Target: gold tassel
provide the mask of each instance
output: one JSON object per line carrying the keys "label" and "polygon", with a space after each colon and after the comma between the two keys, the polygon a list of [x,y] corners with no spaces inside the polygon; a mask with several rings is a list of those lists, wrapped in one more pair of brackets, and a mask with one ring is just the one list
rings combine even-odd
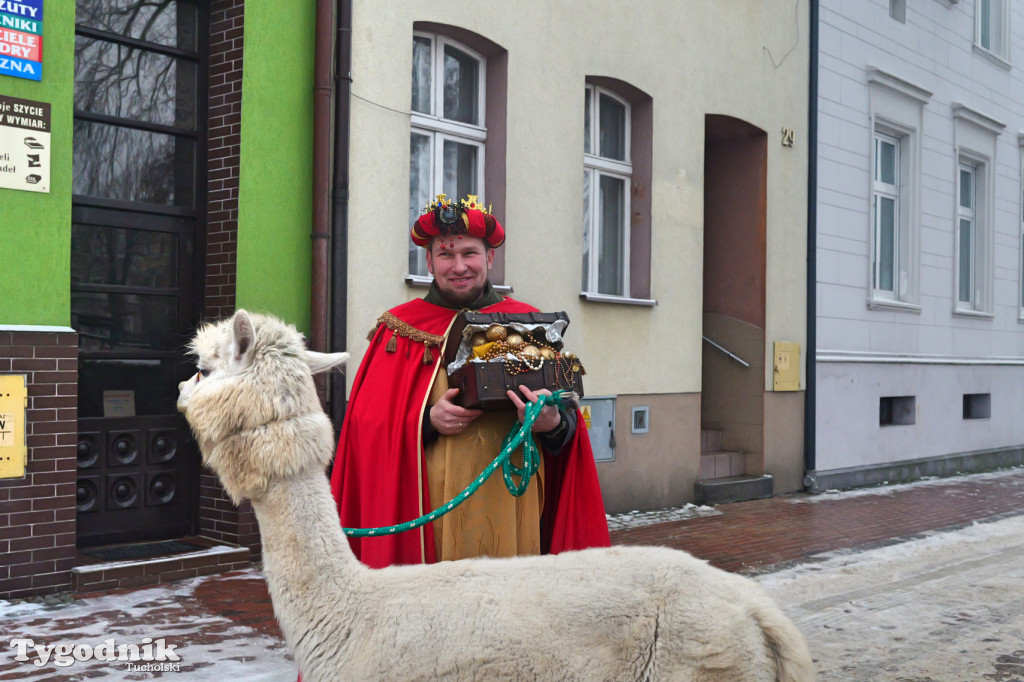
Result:
{"label": "gold tassel", "polygon": [[393,334],[386,347],[386,351],[393,353],[397,351],[397,331],[393,331]]}
{"label": "gold tassel", "polygon": [[424,342],[424,348],[423,365],[431,365],[434,360],[430,350],[429,342]]}

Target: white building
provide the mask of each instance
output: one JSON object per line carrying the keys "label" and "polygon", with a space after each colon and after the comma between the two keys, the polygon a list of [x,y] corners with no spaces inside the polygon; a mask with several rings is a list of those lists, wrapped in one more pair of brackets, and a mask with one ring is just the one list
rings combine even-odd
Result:
{"label": "white building", "polygon": [[817,139],[816,282],[813,336],[816,340],[812,385],[816,435],[809,461],[809,485],[819,488],[859,485],[1019,463],[1024,445],[1024,305],[1022,294],[1022,158],[1024,140],[1024,5],[1006,0],[821,0],[817,60]]}

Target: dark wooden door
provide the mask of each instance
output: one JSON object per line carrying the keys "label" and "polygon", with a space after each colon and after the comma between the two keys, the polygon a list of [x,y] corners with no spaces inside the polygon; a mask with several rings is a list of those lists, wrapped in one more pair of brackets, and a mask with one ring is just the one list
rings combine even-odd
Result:
{"label": "dark wooden door", "polygon": [[71,276],[72,325],[79,334],[78,540],[80,546],[176,537],[196,532],[199,461],[184,420],[174,409],[178,382],[195,372],[183,350],[199,318],[202,244],[205,222],[206,3],[183,0],[77,0]]}

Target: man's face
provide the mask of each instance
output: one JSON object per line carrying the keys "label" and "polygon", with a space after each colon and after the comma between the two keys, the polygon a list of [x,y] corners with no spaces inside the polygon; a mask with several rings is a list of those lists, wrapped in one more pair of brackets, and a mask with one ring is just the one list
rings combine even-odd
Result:
{"label": "man's face", "polygon": [[434,238],[426,251],[426,262],[428,271],[432,274],[443,298],[455,306],[466,306],[472,303],[482,295],[494,257],[494,250],[487,247],[483,239],[465,236],[447,239]]}

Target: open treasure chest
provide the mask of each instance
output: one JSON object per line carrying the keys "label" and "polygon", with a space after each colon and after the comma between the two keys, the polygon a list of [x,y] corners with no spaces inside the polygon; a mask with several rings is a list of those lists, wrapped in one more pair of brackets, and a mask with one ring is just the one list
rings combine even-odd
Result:
{"label": "open treasure chest", "polygon": [[445,347],[445,364],[447,368],[449,386],[461,388],[456,402],[464,407],[488,410],[510,409],[512,404],[505,392],[510,388],[519,393],[518,386],[523,385],[533,391],[546,388],[551,391],[564,390],[583,396],[582,376],[585,372],[582,363],[575,354],[565,350],[562,338],[570,320],[565,313],[491,313],[463,312],[458,315],[451,328]]}

